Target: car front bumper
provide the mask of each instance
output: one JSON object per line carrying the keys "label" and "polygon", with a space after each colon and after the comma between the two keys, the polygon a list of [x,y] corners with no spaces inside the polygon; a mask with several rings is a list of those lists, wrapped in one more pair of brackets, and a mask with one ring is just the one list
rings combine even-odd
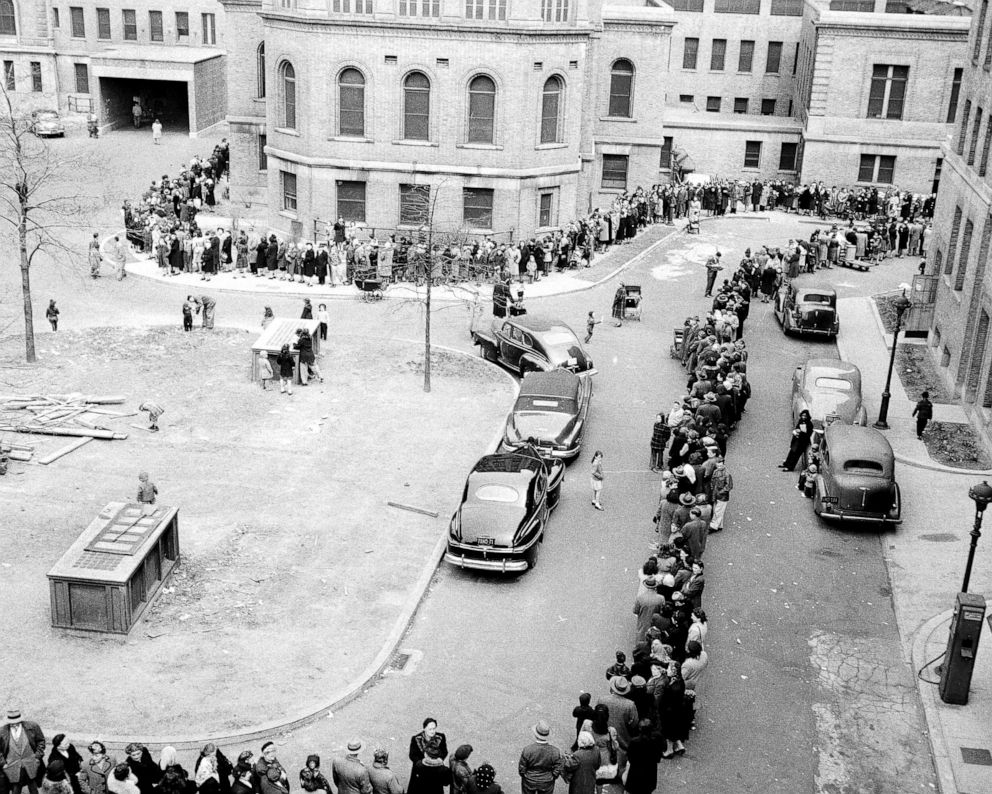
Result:
{"label": "car front bumper", "polygon": [[479,557],[472,555],[467,555],[461,550],[450,547],[444,556],[445,561],[458,567],[479,570],[501,573],[514,573],[526,571],[529,564],[523,559],[503,556],[497,558],[489,557]]}

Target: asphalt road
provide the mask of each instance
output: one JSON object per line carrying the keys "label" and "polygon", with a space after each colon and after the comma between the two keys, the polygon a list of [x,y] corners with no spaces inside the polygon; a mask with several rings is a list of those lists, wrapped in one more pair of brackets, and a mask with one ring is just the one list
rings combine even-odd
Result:
{"label": "asphalt road", "polygon": [[[653,416],[684,390],[685,372],[668,354],[671,332],[686,314],[705,311],[701,268],[692,262],[707,245],[719,244],[728,262],[736,262],[745,246],[766,241],[784,243],[795,224],[758,222],[705,225],[702,239],[678,237],[653,252],[622,278],[643,285],[644,321],[615,329],[609,321],[598,327],[590,347],[598,370],[583,456],[567,471],[563,500],[553,517],[536,571],[508,580],[443,567],[402,647],[414,654],[404,673],[388,676],[331,718],[283,738],[283,756],[302,759],[308,751],[338,751],[353,734],[390,749],[402,778],[409,772],[405,745],[427,714],[437,717],[452,749],[465,741],[476,749],[471,761],[491,760],[505,789],[517,791],[516,760],[536,719],[548,719],[557,743],[570,744],[575,726],[570,716],[579,692],[606,693],[605,671],[617,649],[632,647],[637,568],[648,553],[659,478],[648,470],[648,442]],[[684,757],[661,763],[659,792],[905,792],[931,789],[933,773],[910,674],[902,658],[881,547],[888,532],[836,530],[821,524],[795,488],[795,475],[779,472],[789,429],[788,388],[793,367],[808,356],[837,355],[833,344],[784,338],[767,306],[755,300],[746,328],[754,396],[729,449],[728,466],[737,482],[724,533],[711,537],[706,553],[709,668],[701,691],[699,720]],[[579,328],[589,308],[607,315],[615,281],[587,293],[532,303],[531,312],[554,313]],[[605,452],[604,513],[590,507],[588,459],[595,448]],[[444,342],[466,346],[463,318],[450,318],[435,324]]]}

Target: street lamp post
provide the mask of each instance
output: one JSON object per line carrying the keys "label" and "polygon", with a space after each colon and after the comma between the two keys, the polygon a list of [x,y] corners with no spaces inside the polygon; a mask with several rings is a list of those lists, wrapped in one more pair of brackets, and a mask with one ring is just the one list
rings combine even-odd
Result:
{"label": "street lamp post", "polygon": [[902,295],[894,301],[893,305],[897,314],[890,358],[885,386],[883,391],[878,419],[873,425],[877,430],[888,430],[887,416],[890,398],[890,387],[896,352],[898,337],[901,327],[902,318],[905,312],[910,307],[911,302],[905,295],[905,290]]}
{"label": "street lamp post", "polygon": [[984,511],[992,501],[992,487],[986,481],[969,488],[968,496],[975,502],[975,512],[974,527],[970,534],[971,538],[969,552],[961,592],[967,593],[975,554],[978,542],[981,536],[981,528]]}

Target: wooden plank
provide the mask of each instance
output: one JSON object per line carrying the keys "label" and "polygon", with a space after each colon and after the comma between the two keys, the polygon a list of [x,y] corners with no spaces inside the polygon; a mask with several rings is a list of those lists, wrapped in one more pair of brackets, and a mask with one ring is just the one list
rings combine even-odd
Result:
{"label": "wooden plank", "polygon": [[436,518],[440,515],[436,512],[415,507],[396,502],[388,501],[386,505],[396,508]]}
{"label": "wooden plank", "polygon": [[48,465],[62,457],[91,442],[94,439],[91,437],[82,437],[73,441],[64,447],[38,460],[41,465]]}
{"label": "wooden plank", "polygon": [[12,451],[6,454],[10,460],[23,461],[28,461],[32,459],[32,454],[34,454],[30,452],[18,451]]}
{"label": "wooden plank", "polygon": [[33,425],[21,425],[8,428],[10,431],[21,433],[65,436],[88,437],[112,440],[119,435],[110,430],[95,430],[86,428],[58,427],[49,427]]}

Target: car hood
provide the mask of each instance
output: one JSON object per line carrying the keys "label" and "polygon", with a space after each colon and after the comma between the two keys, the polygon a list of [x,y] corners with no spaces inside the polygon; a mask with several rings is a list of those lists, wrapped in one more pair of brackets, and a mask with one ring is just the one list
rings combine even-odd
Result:
{"label": "car hood", "polygon": [[530,438],[534,438],[538,443],[562,443],[574,427],[577,421],[576,417],[569,414],[557,412],[547,412],[528,411],[512,414],[508,423],[507,434],[509,440],[516,440],[525,441]]}
{"label": "car hood", "polygon": [[799,410],[808,410],[816,426],[821,426],[828,415],[833,414],[839,417],[841,421],[847,424],[853,424],[858,417],[860,402],[853,394],[831,391],[811,394],[800,400]]}
{"label": "car hood", "polygon": [[470,504],[463,504],[460,512],[461,542],[469,544],[477,543],[479,537],[492,538],[494,546],[506,548],[513,545],[513,540],[526,514],[525,509],[512,505]]}

